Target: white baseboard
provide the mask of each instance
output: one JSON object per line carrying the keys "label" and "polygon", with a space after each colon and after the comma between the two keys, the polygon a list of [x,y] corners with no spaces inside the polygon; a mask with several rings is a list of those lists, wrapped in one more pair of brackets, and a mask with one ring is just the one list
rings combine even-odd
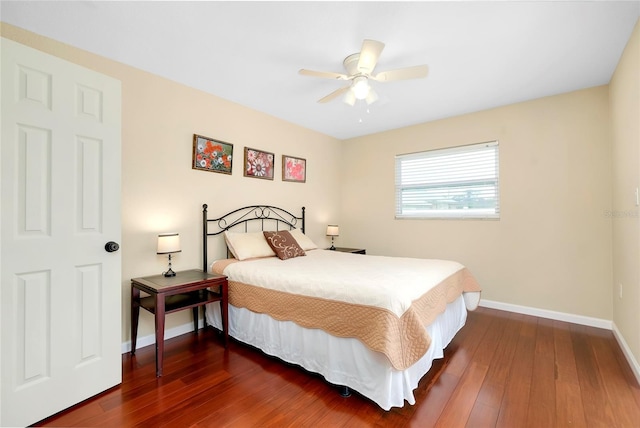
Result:
{"label": "white baseboard", "polygon": [[[189,322],[184,324],[174,327],[165,331],[165,340],[167,340],[193,331],[193,322]],[[139,337],[137,338],[136,349],[150,345],[155,344],[155,334],[150,334],[145,336]],[[128,341],[121,344],[121,354],[127,353],[131,351],[131,341]],[[203,321],[202,318],[199,322],[199,328],[203,328]]]}
{"label": "white baseboard", "polygon": [[613,330],[614,336],[618,342],[639,384],[640,384],[640,365],[634,356],[624,338],[614,322],[613,325]]}
{"label": "white baseboard", "polygon": [[481,299],[479,306],[495,309],[518,313],[544,318],[573,323],[583,325],[611,330],[612,330],[612,321],[596,318],[547,310],[493,301]]}

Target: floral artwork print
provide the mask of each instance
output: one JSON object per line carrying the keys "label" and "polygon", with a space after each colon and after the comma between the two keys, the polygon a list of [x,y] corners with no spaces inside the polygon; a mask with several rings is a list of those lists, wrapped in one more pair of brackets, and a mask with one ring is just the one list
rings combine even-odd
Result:
{"label": "floral artwork print", "polygon": [[231,174],[232,168],[232,159],[233,145],[231,144],[194,134],[193,161],[192,169],[196,169]]}
{"label": "floral artwork print", "polygon": [[245,167],[244,176],[249,177],[268,179],[273,180],[274,158],[273,153],[264,152],[259,150],[249,148],[245,148]]}
{"label": "floral artwork print", "polygon": [[291,157],[292,156],[283,155],[282,164],[283,162],[283,173],[282,177],[283,181],[304,182],[306,181],[306,160],[301,158]]}

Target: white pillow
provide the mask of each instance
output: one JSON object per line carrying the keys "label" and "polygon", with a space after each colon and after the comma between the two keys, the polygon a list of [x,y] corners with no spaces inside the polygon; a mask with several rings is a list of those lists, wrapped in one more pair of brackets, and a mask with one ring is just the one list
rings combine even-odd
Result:
{"label": "white pillow", "polygon": [[318,248],[316,244],[299,229],[293,229],[289,231],[294,238],[302,249],[306,251]]}
{"label": "white pillow", "polygon": [[262,232],[245,233],[241,233],[225,231],[224,235],[227,246],[234,257],[239,260],[243,260],[251,258],[266,257],[270,257],[276,255],[267,242]]}

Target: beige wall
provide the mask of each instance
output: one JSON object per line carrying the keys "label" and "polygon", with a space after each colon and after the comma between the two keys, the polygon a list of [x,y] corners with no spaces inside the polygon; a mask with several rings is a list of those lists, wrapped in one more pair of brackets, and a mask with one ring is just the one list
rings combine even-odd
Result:
{"label": "beige wall", "polygon": [[[611,149],[609,131],[608,87],[603,86],[536,100],[345,141],[342,156],[343,181],[340,222],[340,245],[366,247],[368,254],[454,259],[466,264],[477,277],[483,288],[483,299],[610,320],[612,315],[611,290],[612,268],[611,220],[604,213],[611,208]],[[498,139],[500,143],[501,220],[394,220],[394,155],[438,148],[476,143]]]}
{"label": "beige wall", "polygon": [[[122,281],[123,343],[129,340],[130,278],[159,273],[166,269],[168,257],[155,255],[157,232],[176,231],[180,233],[183,251],[173,258],[174,270],[201,267],[201,205],[207,203],[211,214],[221,214],[244,205],[263,203],[281,206],[298,213],[305,204],[308,213],[307,230],[310,237],[319,244],[329,244],[324,235],[326,224],[337,217],[339,168],[333,160],[339,158],[340,144],[338,140],[133,68],[71,47],[6,24],[2,24],[2,36],[27,45],[121,80],[122,84]],[[191,169],[192,138],[195,133],[235,144],[232,176]],[[276,156],[276,171],[274,181],[243,177],[243,151],[245,146],[273,152]],[[286,154],[307,159],[307,180],[304,184],[281,181],[281,154]],[[168,317],[167,328],[190,323],[190,311],[184,311]],[[139,336],[153,334],[153,316],[142,311]],[[211,256],[218,257],[225,254],[222,238],[210,238],[211,246],[217,249]]]}
{"label": "beige wall", "polygon": [[[640,183],[640,22],[639,20],[627,45],[610,84],[610,100],[612,124],[613,168],[613,239],[613,320],[635,357],[636,361],[640,361],[640,312],[638,308],[640,304],[640,212],[636,202],[635,192]],[[623,289],[622,298],[618,292],[621,284]]]}

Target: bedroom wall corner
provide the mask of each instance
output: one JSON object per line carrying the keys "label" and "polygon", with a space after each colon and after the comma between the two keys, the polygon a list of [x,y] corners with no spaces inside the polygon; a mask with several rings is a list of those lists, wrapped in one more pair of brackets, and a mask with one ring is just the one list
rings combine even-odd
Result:
{"label": "bedroom wall corner", "polygon": [[612,284],[613,306],[613,322],[626,344],[623,350],[630,351],[635,360],[636,376],[640,379],[639,365],[640,359],[640,312],[637,307],[640,303],[640,211],[636,198],[636,192],[640,184],[640,22],[638,21],[617,66],[609,86],[610,98],[613,175],[612,220],[613,248],[613,279]]}

